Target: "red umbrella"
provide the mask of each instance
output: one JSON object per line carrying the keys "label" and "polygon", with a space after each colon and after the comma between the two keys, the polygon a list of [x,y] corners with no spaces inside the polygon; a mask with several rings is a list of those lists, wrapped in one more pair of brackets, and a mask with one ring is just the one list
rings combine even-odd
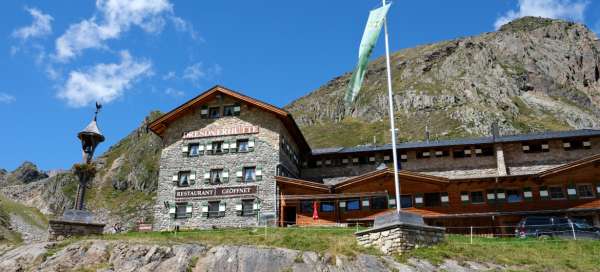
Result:
{"label": "red umbrella", "polygon": [[318,215],[317,207],[317,203],[315,200],[313,203],[313,220],[318,220],[319,216]]}

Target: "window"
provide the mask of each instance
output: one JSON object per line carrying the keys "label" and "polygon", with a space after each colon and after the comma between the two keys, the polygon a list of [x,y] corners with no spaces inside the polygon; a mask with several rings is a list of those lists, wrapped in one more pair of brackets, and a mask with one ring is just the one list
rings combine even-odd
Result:
{"label": "window", "polygon": [[424,204],[426,207],[430,207],[441,206],[441,197],[440,193],[425,193],[424,196]]}
{"label": "window", "polygon": [[234,114],[234,106],[232,105],[228,105],[223,107],[223,116],[233,116]]}
{"label": "window", "polygon": [[221,183],[222,179],[222,177],[223,169],[211,169],[210,172],[210,182],[214,184],[216,184]]}
{"label": "window", "polygon": [[220,116],[220,114],[219,107],[212,107],[210,108],[209,109],[209,118],[213,118],[213,119],[221,117]]}
{"label": "window", "polygon": [[554,187],[549,187],[549,191],[551,199],[564,199],[565,197],[563,189],[561,186],[552,186]]}
{"label": "window", "polygon": [[179,219],[182,218],[186,218],[188,217],[188,213],[187,210],[188,204],[186,203],[176,203],[176,207],[175,218]]}
{"label": "window", "polygon": [[240,139],[242,140],[237,140],[237,144],[238,150],[236,151],[241,152],[248,152],[249,150],[248,141],[249,143],[248,139]]}
{"label": "window", "polygon": [[494,151],[493,147],[477,147],[475,150],[475,152],[476,156],[480,157],[487,156],[494,156]]}
{"label": "window", "polygon": [[320,211],[323,212],[333,212],[334,210],[334,203],[332,202],[321,202],[320,205]]}
{"label": "window", "polygon": [[484,194],[483,191],[476,191],[474,192],[470,192],[471,203],[476,204],[480,203],[484,203],[485,202],[484,198]]}
{"label": "window", "polygon": [[254,200],[250,199],[246,200],[242,200],[242,215],[253,215],[255,214],[254,209]]}
{"label": "window", "polygon": [[453,150],[453,157],[456,158],[463,158],[468,156],[465,154],[465,150]]}
{"label": "window", "polygon": [[579,140],[563,141],[563,146],[565,150],[587,149],[589,149],[591,148],[591,143],[590,141],[586,139],[587,140]]}
{"label": "window", "polygon": [[300,211],[304,213],[313,213],[313,201],[307,200],[301,202]]}
{"label": "window", "polygon": [[387,207],[386,202],[387,198],[385,197],[373,197],[371,202],[371,208],[374,209],[386,209]]}
{"label": "window", "polygon": [[401,200],[400,198],[401,204],[401,208],[408,208],[413,207],[413,204],[412,195],[401,195]]}
{"label": "window", "polygon": [[256,168],[254,167],[244,167],[243,170],[243,182],[252,182],[256,180]]}
{"label": "window", "polygon": [[522,195],[520,190],[512,189],[507,189],[506,192],[507,198],[507,202],[510,203],[514,203],[521,202],[523,199],[523,195]]}
{"label": "window", "polygon": [[219,217],[220,215],[219,209],[220,203],[219,201],[210,201],[212,202],[208,202],[208,217],[210,218]]}
{"label": "window", "polygon": [[195,143],[197,144],[190,144],[189,147],[189,156],[198,156],[199,154],[199,144]]}
{"label": "window", "polygon": [[359,157],[359,164],[366,164],[370,161],[368,161],[368,157]]}
{"label": "window", "polygon": [[190,172],[181,172],[179,173],[178,186],[182,187],[186,187],[190,185],[189,182],[189,180]]}
{"label": "window", "polygon": [[223,141],[215,141],[217,142],[212,142],[212,147],[213,153],[218,154],[223,153],[222,145],[223,147]]}
{"label": "window", "polygon": [[360,200],[358,199],[351,199],[346,201],[346,210],[351,211],[360,210],[361,208],[360,204]]}
{"label": "window", "polygon": [[577,191],[580,198],[590,198],[594,197],[593,190],[593,188],[591,184],[578,184],[577,187]]}

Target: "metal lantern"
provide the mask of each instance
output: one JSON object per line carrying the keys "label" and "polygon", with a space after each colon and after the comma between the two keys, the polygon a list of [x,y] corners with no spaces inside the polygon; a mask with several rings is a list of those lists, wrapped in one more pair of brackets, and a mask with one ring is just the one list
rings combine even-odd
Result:
{"label": "metal lantern", "polygon": [[105,138],[100,131],[97,125],[97,116],[101,106],[100,104],[96,103],[96,111],[93,119],[82,131],[77,134],[77,136],[80,140],[82,144],[83,156],[83,161],[88,164],[91,163],[95,149],[96,149],[97,145],[105,140]]}

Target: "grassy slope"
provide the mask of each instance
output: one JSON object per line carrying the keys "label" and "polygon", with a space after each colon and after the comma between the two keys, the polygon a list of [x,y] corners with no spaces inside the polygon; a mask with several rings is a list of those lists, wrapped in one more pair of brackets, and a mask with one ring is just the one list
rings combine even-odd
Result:
{"label": "grassy slope", "polygon": [[[395,257],[400,261],[406,261],[409,257],[429,260],[433,263],[439,263],[446,259],[453,259],[459,262],[469,261],[484,262],[508,266],[514,271],[600,271],[600,241],[537,240],[533,239],[499,238],[474,238],[474,243],[470,244],[468,236],[449,235],[445,242],[433,247],[417,249],[408,254]],[[360,254],[382,255],[379,251],[371,248],[362,248],[356,244],[354,234],[357,229],[349,228],[249,228],[241,229],[199,230],[177,232],[167,232],[129,233],[106,235],[99,237],[91,237],[109,240],[122,240],[134,242],[166,244],[181,243],[200,243],[212,246],[219,245],[250,245],[287,248],[302,251],[313,251],[321,254],[326,253],[353,256]],[[62,247],[75,240],[71,240],[61,243]]]}
{"label": "grassy slope", "polygon": [[10,218],[10,214],[13,214],[22,218],[25,222],[41,229],[48,229],[48,219],[37,209],[23,205],[8,199],[1,195],[0,196],[0,221],[0,234],[3,238],[0,242],[7,241],[13,243],[19,243],[22,241],[19,234],[16,232],[8,229]]}

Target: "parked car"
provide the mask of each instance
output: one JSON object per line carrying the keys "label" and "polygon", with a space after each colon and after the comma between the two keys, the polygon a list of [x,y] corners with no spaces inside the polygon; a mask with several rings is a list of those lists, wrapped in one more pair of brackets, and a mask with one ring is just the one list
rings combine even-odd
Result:
{"label": "parked car", "polygon": [[523,238],[527,237],[546,238],[553,237],[571,239],[575,238],[580,239],[600,239],[600,228],[594,227],[584,220],[580,219],[574,219],[566,217],[550,216],[529,216],[522,219],[515,228],[515,236]]}

